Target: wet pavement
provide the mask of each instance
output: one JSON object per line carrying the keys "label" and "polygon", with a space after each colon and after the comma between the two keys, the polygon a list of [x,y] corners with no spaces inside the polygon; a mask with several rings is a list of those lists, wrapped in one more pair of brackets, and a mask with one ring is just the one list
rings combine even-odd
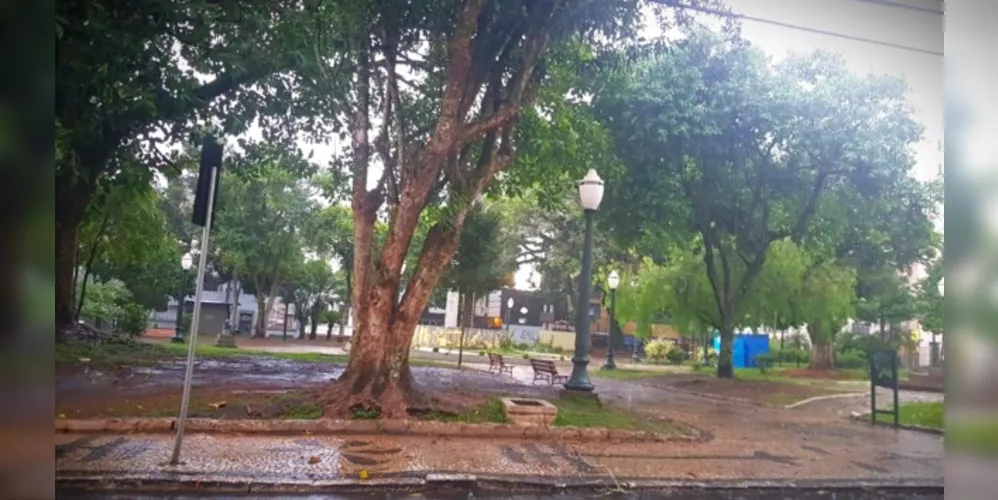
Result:
{"label": "wet pavement", "polygon": [[[610,486],[616,481],[663,479],[682,481],[707,481],[740,479],[882,481],[915,480],[941,485],[945,468],[942,436],[875,426],[851,420],[841,412],[869,404],[864,397],[820,401],[789,410],[707,399],[662,388],[644,386],[639,383],[593,379],[601,399],[609,404],[698,427],[708,438],[705,442],[677,442],[646,444],[581,444],[393,436],[245,436],[193,434],[184,438],[184,465],[172,468],[165,465],[172,443],[172,435],[101,435],[55,434],[57,472],[60,478],[87,477],[131,478],[137,480],[222,480],[228,484],[274,483],[312,485],[358,478],[363,470],[372,478],[424,477],[436,473],[500,475],[507,478],[543,478],[560,481],[598,478]],[[285,388],[319,385],[338,375],[341,365],[269,359],[200,360],[194,382],[226,387]],[[514,367],[513,376],[498,376],[473,369],[487,366],[472,362],[467,370],[413,367],[417,383],[434,388],[461,388],[481,393],[514,394],[555,397],[558,387],[530,383],[532,376],[528,367]],[[84,397],[93,391],[179,390],[182,373],[181,364],[168,364],[147,370],[59,380],[59,398]],[[924,396],[902,393],[902,402]],[[703,498],[756,498],[736,495]],[[108,388],[106,376],[119,382]],[[864,496],[835,496],[839,498],[881,498]]]}
{"label": "wet pavement", "polygon": [[[234,500],[292,498],[300,500],[392,500],[432,498],[442,500],[500,499],[505,500],[585,500],[609,497],[607,492],[539,494],[515,494],[473,490],[448,490],[414,493],[395,492],[340,494],[290,494],[286,493],[271,495],[249,494],[237,495],[229,493],[215,494],[179,495],[173,492],[153,493],[100,493],[66,490],[57,492],[58,498],[70,498],[82,500],[190,500],[208,498],[219,500]],[[667,498],[690,500],[768,500],[774,498],[792,498],[802,500],[927,500],[943,499],[943,492],[855,490],[851,489],[816,491],[815,490],[783,489],[730,490],[725,491],[663,490],[612,494],[611,498],[625,500],[647,500]]]}

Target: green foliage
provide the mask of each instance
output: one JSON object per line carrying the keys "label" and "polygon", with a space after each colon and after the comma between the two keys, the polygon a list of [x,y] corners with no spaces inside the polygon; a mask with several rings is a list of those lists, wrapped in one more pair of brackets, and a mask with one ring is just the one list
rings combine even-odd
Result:
{"label": "green foliage", "polygon": [[78,258],[82,268],[79,272],[80,278],[87,272],[104,280],[116,279],[122,282],[132,295],[133,300],[149,309],[165,309],[169,296],[174,295],[179,287],[181,248],[169,227],[167,218],[161,207],[161,195],[148,184],[148,179],[136,178],[111,185],[97,195],[87,211],[79,232]]}
{"label": "green foliage", "polygon": [[482,202],[471,209],[464,222],[458,249],[441,281],[442,289],[452,289],[466,295],[481,295],[506,285],[508,278],[516,269],[516,244],[509,228],[503,226],[503,219],[501,211],[487,202]]}
{"label": "green foliage", "polygon": [[[688,31],[672,50],[640,60],[630,75],[615,82],[594,100],[595,113],[612,134],[616,153],[629,172],[620,182],[608,185],[605,212],[617,222],[616,238],[663,262],[670,261],[668,252],[648,247],[647,242],[692,242],[691,250],[681,250],[669,265],[684,272],[675,272],[672,289],[662,291],[693,303],[694,307],[674,307],[678,326],[694,321],[716,327],[726,339],[739,324],[813,325],[811,334],[829,340],[851,311],[853,294],[847,288],[855,280],[842,260],[879,230],[893,243],[922,241],[932,198],[908,176],[913,163],[908,146],[919,138],[920,127],[911,119],[902,81],[850,74],[841,60],[827,54],[795,55],[773,65],[733,31],[720,34],[701,29]],[[890,232],[890,219],[903,221],[903,227]],[[725,351],[721,364],[729,371],[730,353]],[[870,212],[854,207],[876,205]]]}
{"label": "green foliage", "polygon": [[682,349],[677,346],[673,346],[666,354],[666,358],[670,363],[675,364],[680,364],[688,359],[689,359],[689,355],[686,351]]}
{"label": "green foliage", "polygon": [[657,362],[665,359],[673,347],[671,342],[656,339],[646,343],[644,346],[645,355],[650,359]]}
{"label": "green foliage", "polygon": [[861,369],[868,366],[868,361],[863,355],[858,352],[852,351],[851,351],[836,355],[835,364],[837,368],[846,369]]}
{"label": "green foliage", "polygon": [[81,317],[96,321],[112,324],[122,317],[125,305],[130,303],[131,296],[123,282],[116,280],[112,280],[104,283],[96,282],[88,283],[88,291],[84,299]]}
{"label": "green foliage", "polygon": [[[217,224],[212,241],[223,266],[240,279],[248,281],[261,304],[270,304],[282,286],[302,273],[307,274],[313,270],[307,267],[303,272],[301,265],[310,224],[308,218],[317,210],[292,163],[276,159],[242,172],[224,171],[221,187]],[[257,329],[261,328],[265,319],[261,317]]]}
{"label": "green foliage", "polygon": [[148,328],[149,309],[141,305],[134,303],[128,303],[123,306],[117,321],[116,329],[121,332],[134,336],[141,335]]}
{"label": "green foliage", "polygon": [[778,358],[774,353],[764,353],[756,356],[755,358],[755,362],[760,372],[765,373],[770,368],[777,362]]}
{"label": "green foliage", "polygon": [[917,290],[917,317],[922,327],[926,330],[940,334],[945,331],[945,318],[944,299],[938,290],[940,281],[943,277],[943,260],[941,256],[929,266],[926,277],[919,282]]}

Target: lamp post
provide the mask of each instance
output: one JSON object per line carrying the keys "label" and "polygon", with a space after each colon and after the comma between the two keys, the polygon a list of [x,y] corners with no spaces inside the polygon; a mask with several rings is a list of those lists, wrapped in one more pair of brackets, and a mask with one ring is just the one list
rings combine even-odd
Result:
{"label": "lamp post", "polygon": [[582,268],[576,326],[575,351],[572,359],[573,367],[570,379],[563,385],[567,390],[591,392],[594,388],[588,376],[587,367],[589,362],[588,349],[590,343],[589,326],[590,328],[589,303],[591,293],[592,271],[593,216],[598,208],[603,196],[604,188],[603,182],[595,171],[591,168],[579,184],[580,201],[584,210],[585,224],[585,234],[582,263]]}
{"label": "lamp post", "polygon": [[615,292],[619,284],[620,278],[616,271],[611,271],[608,277],[608,283],[610,290],[609,324],[608,331],[607,355],[605,363],[601,369],[612,370],[616,368],[614,360],[614,352],[615,348],[614,337],[615,296]]}
{"label": "lamp post", "polygon": [[187,277],[187,272],[192,267],[193,263],[192,257],[189,253],[185,253],[181,260],[181,267],[183,271],[181,283],[181,288],[177,298],[177,310],[175,320],[175,335],[170,341],[174,343],[184,343],[184,338],[182,329],[183,311],[185,304]]}

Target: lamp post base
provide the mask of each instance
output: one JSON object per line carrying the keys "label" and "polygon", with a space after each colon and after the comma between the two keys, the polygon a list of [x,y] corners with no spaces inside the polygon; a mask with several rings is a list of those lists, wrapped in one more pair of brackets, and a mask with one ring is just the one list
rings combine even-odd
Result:
{"label": "lamp post base", "polygon": [[570,378],[564,385],[565,389],[570,391],[587,392],[593,391],[594,387],[591,382],[588,374],[587,367],[590,360],[584,359],[572,358],[573,368]]}
{"label": "lamp post base", "polygon": [[185,338],[181,336],[176,335],[172,337],[171,338],[171,343],[175,343],[180,344],[185,343]]}
{"label": "lamp post base", "polygon": [[617,368],[613,360],[612,359],[608,359],[605,363],[605,364],[601,366],[601,370],[614,370]]}

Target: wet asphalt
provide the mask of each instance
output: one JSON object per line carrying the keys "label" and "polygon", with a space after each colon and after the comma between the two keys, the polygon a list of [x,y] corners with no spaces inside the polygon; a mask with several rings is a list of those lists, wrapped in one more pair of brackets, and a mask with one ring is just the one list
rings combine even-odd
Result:
{"label": "wet asphalt", "polygon": [[411,493],[393,492],[339,494],[302,494],[298,495],[285,493],[268,495],[254,494],[211,494],[178,494],[174,492],[112,493],[86,492],[67,490],[56,492],[57,498],[88,500],[193,500],[198,499],[233,500],[293,498],[300,500],[392,500],[415,499],[466,500],[478,499],[500,500],[582,500],[610,498],[624,500],[680,499],[697,500],[764,500],[773,498],[811,500],[931,500],[944,498],[942,491],[897,490],[849,489],[823,490],[786,488],[774,489],[748,489],[699,491],[686,489],[670,491],[666,490],[646,491],[635,493],[599,492],[585,493],[511,494],[502,492],[457,490]]}

